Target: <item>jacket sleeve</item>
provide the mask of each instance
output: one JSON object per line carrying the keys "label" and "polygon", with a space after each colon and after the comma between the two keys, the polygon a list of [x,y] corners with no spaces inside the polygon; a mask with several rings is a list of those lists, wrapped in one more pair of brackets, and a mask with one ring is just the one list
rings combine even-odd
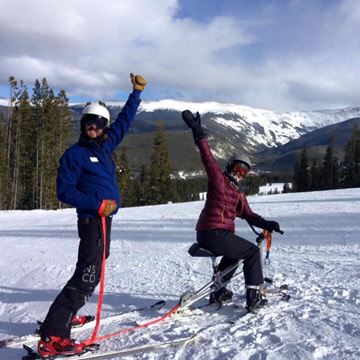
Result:
{"label": "jacket sleeve", "polygon": [[110,127],[107,131],[108,139],[105,144],[110,148],[111,153],[116,147],[121,142],[128,130],[136,114],[136,112],[141,101],[140,96],[141,91],[137,90],[133,90],[124,106],[122,110],[118,115],[114,123]]}
{"label": "jacket sleeve", "polygon": [[247,221],[252,225],[260,228],[264,228],[266,223],[266,221],[264,218],[257,214],[252,211],[248,203],[247,199],[245,195],[243,195],[241,201],[242,205],[242,209],[237,209],[237,216]]}
{"label": "jacket sleeve", "polygon": [[210,149],[207,139],[208,138],[202,138],[195,143],[198,147],[200,152],[201,160],[205,168],[209,180],[215,183],[222,182],[223,180],[223,175],[221,170],[217,162],[213,156]]}
{"label": "jacket sleeve", "polygon": [[77,208],[84,209],[93,210],[97,211],[100,205],[101,201],[94,196],[87,195],[81,192],[77,189],[77,184],[82,172],[82,167],[78,164],[76,164],[66,151],[60,159],[60,165],[58,169],[57,178],[57,195],[59,200],[72,206]]}

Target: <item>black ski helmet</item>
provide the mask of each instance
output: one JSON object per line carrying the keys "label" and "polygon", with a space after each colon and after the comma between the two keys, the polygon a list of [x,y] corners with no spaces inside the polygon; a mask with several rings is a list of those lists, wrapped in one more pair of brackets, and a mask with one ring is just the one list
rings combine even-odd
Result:
{"label": "black ski helmet", "polygon": [[231,171],[234,164],[237,163],[242,163],[246,165],[249,169],[250,172],[251,166],[251,162],[249,157],[244,154],[238,154],[230,157],[226,165],[226,171],[229,175]]}

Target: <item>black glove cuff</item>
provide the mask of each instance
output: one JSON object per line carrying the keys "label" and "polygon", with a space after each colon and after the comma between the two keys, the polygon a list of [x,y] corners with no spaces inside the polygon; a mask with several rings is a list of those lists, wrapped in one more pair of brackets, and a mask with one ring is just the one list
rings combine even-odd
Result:
{"label": "black glove cuff", "polygon": [[206,137],[207,137],[206,132],[200,127],[201,128],[194,129],[193,132],[193,137],[195,142],[197,142],[202,139]]}

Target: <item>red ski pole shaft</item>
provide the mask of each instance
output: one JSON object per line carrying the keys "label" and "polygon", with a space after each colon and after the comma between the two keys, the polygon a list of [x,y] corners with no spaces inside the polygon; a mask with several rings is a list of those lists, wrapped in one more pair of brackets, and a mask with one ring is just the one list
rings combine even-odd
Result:
{"label": "red ski pole shaft", "polygon": [[96,342],[98,333],[100,326],[101,314],[102,310],[105,282],[106,258],[106,247],[107,237],[106,220],[106,216],[101,216],[102,231],[103,237],[103,250],[101,270],[100,287],[99,291],[97,308],[96,321],[94,329],[92,334],[90,338],[84,341],[83,340],[83,344],[87,346]]}

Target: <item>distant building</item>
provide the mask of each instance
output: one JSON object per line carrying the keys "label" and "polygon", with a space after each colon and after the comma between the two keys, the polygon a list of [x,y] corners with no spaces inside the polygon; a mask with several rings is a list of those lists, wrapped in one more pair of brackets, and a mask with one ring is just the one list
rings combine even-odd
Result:
{"label": "distant building", "polygon": [[199,193],[199,200],[206,200],[206,196],[207,192],[203,192]]}
{"label": "distant building", "polygon": [[283,193],[284,187],[285,184],[287,184],[288,189],[292,189],[292,183],[268,183],[266,185],[262,186],[259,187],[259,190],[258,195],[266,195]]}

